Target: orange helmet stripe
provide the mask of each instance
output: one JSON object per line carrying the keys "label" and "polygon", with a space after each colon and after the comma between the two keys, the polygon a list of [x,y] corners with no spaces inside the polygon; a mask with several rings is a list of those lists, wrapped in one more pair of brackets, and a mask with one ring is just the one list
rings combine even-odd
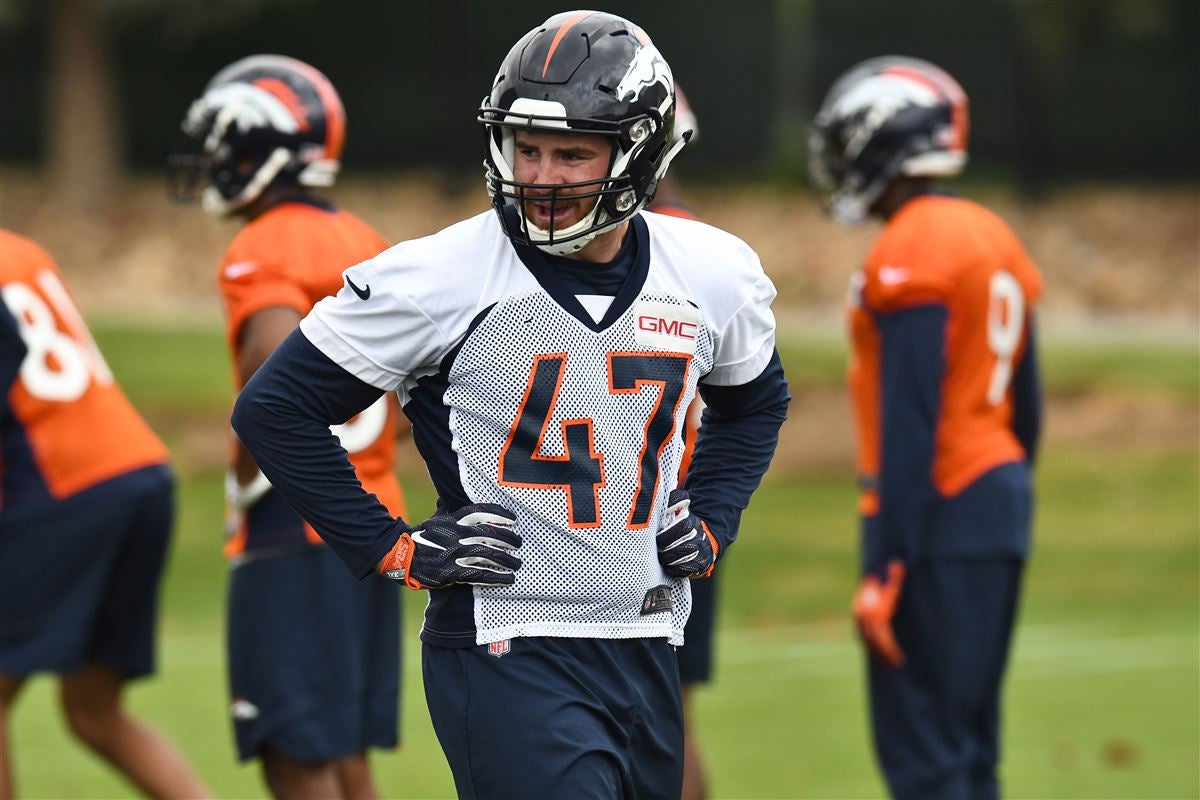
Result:
{"label": "orange helmet stripe", "polygon": [[307,113],[300,99],[288,85],[279,79],[267,77],[254,80],[253,85],[266,91],[274,96],[284,104],[296,120],[301,131],[307,131],[310,127]]}
{"label": "orange helmet stripe", "polygon": [[549,64],[561,41],[569,29],[586,17],[591,15],[592,11],[579,11],[569,17],[559,29],[552,41],[544,63],[542,77],[546,76]]}
{"label": "orange helmet stripe", "polygon": [[303,62],[292,59],[295,68],[309,78],[317,92],[325,112],[326,120],[326,157],[335,160],[340,158],[344,144],[346,123],[344,111],[340,98],[330,81],[318,70]]}
{"label": "orange helmet stripe", "polygon": [[882,71],[887,74],[901,75],[930,88],[950,100],[952,123],[957,140],[953,146],[965,150],[968,134],[967,101],[966,94],[958,83],[947,74],[932,75],[918,69],[905,66],[892,66]]}

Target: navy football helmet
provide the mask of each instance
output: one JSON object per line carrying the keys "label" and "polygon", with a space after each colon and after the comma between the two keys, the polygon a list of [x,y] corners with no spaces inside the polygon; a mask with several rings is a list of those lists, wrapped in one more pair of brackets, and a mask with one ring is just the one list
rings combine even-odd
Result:
{"label": "navy football helmet", "polygon": [[[485,181],[504,231],[514,241],[560,255],[580,250],[596,236],[633,216],[653,198],[658,183],[689,137],[674,140],[675,94],[671,69],[643,31],[633,23],[615,15],[591,11],[558,13],[520,39],[504,59],[488,96],[484,98],[478,116],[485,133]],[[608,176],[599,180],[547,186],[515,180],[515,130],[538,129],[596,134],[611,138],[614,147]],[[530,189],[554,203],[557,198],[597,198],[594,206],[581,220],[561,230],[538,228],[524,214],[524,202]]]}
{"label": "navy football helmet", "polygon": [[924,60],[895,56],[870,59],[852,68],[833,85],[814,120],[809,137],[809,169],[811,181],[820,192],[832,217],[847,225],[865,220],[874,204],[893,181],[902,176],[954,176],[963,170],[967,156],[968,115],[966,94],[954,78],[938,67]]}
{"label": "navy football helmet", "polygon": [[304,186],[332,186],[337,176],[345,134],[345,116],[340,98],[329,80],[318,70],[299,60],[279,55],[256,55],[241,59],[220,71],[209,83],[202,96],[192,103],[181,125],[193,152],[174,155],[169,160],[176,199],[191,200],[202,186],[204,209],[215,216],[228,216],[256,200],[270,184],[289,182]]}

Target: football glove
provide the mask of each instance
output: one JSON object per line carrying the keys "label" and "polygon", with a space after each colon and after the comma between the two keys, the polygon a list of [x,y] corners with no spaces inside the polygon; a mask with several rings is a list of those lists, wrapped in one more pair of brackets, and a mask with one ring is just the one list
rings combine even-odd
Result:
{"label": "football glove", "polygon": [[495,585],[512,585],[515,579],[514,571],[521,566],[521,560],[511,552],[522,544],[521,537],[512,530],[516,519],[511,512],[496,504],[472,504],[455,512],[435,515],[415,529],[404,531],[390,552],[378,563],[377,571],[384,577],[402,582],[411,589],[443,588],[452,584]]}
{"label": "football glove", "polygon": [[690,500],[686,491],[677,488],[669,494],[667,510],[674,522],[657,535],[656,540],[659,561],[667,575],[674,578],[708,578],[713,572],[720,549],[718,543],[705,522],[689,512]]}
{"label": "football glove", "polygon": [[906,570],[905,565],[900,560],[892,559],[887,564],[885,570],[871,571],[864,577],[853,599],[852,608],[861,637],[872,655],[884,663],[894,668],[904,666],[905,657],[895,638],[892,622],[899,601]]}

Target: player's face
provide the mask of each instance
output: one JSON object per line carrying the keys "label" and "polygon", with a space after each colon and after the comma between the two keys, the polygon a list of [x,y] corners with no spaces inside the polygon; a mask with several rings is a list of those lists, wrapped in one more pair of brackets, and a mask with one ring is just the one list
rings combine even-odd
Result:
{"label": "player's face", "polygon": [[[514,174],[517,182],[550,186],[602,180],[608,176],[613,149],[612,139],[596,134],[561,133],[523,130],[516,133]],[[581,220],[594,206],[598,200],[596,195],[580,197],[596,190],[597,186],[557,192],[553,204],[550,200],[551,188],[527,189],[523,211],[527,219],[539,228],[561,230]]]}

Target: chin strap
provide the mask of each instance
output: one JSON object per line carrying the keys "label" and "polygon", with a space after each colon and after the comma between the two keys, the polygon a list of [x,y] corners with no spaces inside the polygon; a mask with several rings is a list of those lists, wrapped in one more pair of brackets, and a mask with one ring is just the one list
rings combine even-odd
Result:
{"label": "chin strap", "polygon": [[[548,242],[551,233],[535,225],[525,216],[524,211],[518,202],[517,207],[518,215],[522,218],[531,242],[541,251],[554,255],[566,255],[576,252],[586,246],[597,235],[613,227],[616,223],[603,224],[577,238],[573,238],[567,241]],[[581,229],[591,225],[600,215],[605,213],[600,207],[599,197],[596,204],[588,214],[565,230],[554,230],[554,236],[572,236],[572,229]],[[544,240],[539,242],[535,236]]]}
{"label": "chin strap", "polygon": [[[563,242],[551,243],[542,243],[534,242],[534,246],[545,253],[562,256],[577,252],[585,247],[597,236],[613,229],[625,220],[618,220],[603,225],[580,237]],[[535,229],[530,223],[529,228]]]}
{"label": "chin strap", "polygon": [[690,129],[683,132],[665,156],[656,181],[661,181],[667,174],[671,162],[676,156],[690,141],[695,133],[695,130]]}

